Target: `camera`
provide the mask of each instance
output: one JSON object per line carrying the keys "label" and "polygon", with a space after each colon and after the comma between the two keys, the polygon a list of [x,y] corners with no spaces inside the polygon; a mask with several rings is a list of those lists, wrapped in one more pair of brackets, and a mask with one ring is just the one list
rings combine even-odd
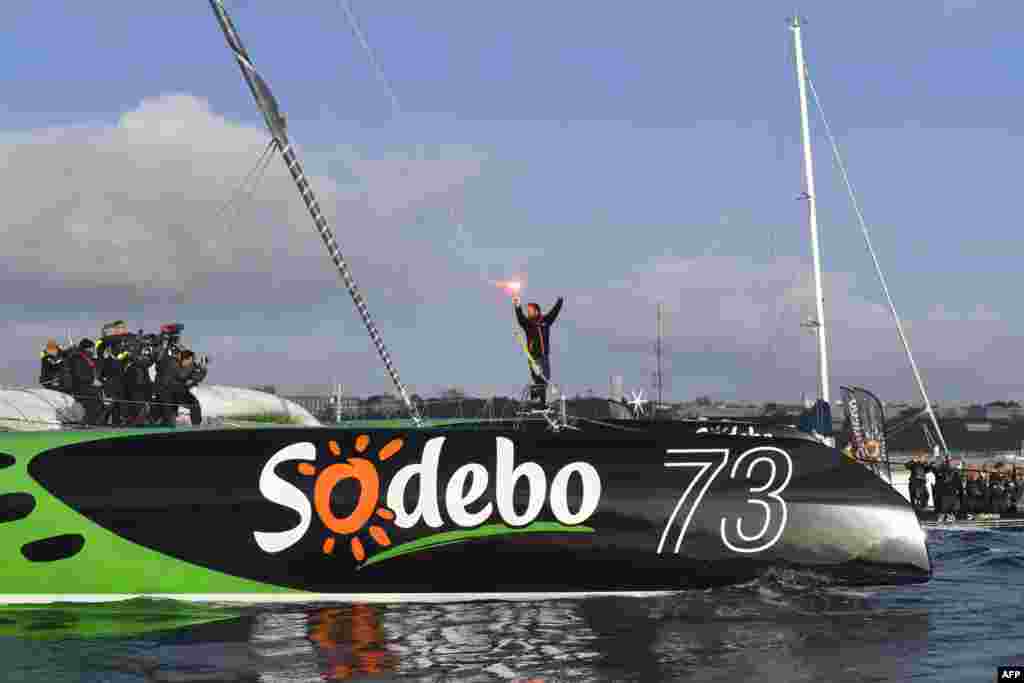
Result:
{"label": "camera", "polygon": [[160,339],[158,335],[154,334],[145,334],[141,329],[137,335],[132,335],[130,340],[127,340],[126,349],[129,353],[131,362],[147,367],[154,362],[160,343]]}

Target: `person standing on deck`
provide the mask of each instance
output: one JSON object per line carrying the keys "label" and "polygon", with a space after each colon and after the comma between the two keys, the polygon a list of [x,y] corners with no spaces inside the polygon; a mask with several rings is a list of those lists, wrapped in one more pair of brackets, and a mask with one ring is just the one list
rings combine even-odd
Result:
{"label": "person standing on deck", "polygon": [[518,322],[526,334],[528,352],[539,367],[544,376],[539,375],[531,368],[532,388],[531,392],[533,400],[538,402],[541,408],[546,407],[547,385],[551,378],[550,359],[550,327],[556,319],[564,302],[563,297],[559,297],[553,307],[547,314],[543,314],[538,304],[528,303],[526,315],[522,310],[519,297],[515,296],[513,301]]}
{"label": "person standing on deck", "polygon": [[968,519],[973,519],[974,515],[985,513],[988,502],[988,488],[986,482],[981,478],[981,473],[976,466],[970,465],[968,468],[967,481],[965,487],[965,507],[968,514]]}
{"label": "person standing on deck", "polygon": [[954,464],[947,461],[939,464],[935,469],[936,481],[934,489],[935,507],[940,522],[953,522],[962,509],[963,484],[959,470]]}
{"label": "person standing on deck", "polygon": [[65,361],[68,354],[58,345],[55,339],[49,339],[41,357],[40,385],[48,389],[67,393],[71,391],[69,366]]}
{"label": "person standing on deck", "polygon": [[931,466],[925,460],[927,454],[921,453],[915,453],[911,460],[905,463],[905,467],[910,471],[909,492],[912,505],[919,511],[926,509],[928,501],[928,493],[926,484],[927,480],[927,473],[931,470]]}
{"label": "person standing on deck", "polygon": [[71,392],[73,396],[83,407],[85,411],[84,423],[88,425],[98,425],[101,415],[100,392],[101,384],[98,374],[97,364],[94,356],[95,350],[94,342],[89,339],[82,339],[79,344],[77,352],[71,355],[68,361],[70,372]]}
{"label": "person standing on deck", "polygon": [[1021,493],[1021,483],[1018,479],[1017,466],[1011,463],[1008,467],[1008,471],[1006,485],[1007,511],[1012,513],[1018,511],[1018,503]]}
{"label": "person standing on deck", "polygon": [[202,415],[201,406],[197,398],[190,391],[203,380],[206,374],[205,367],[195,365],[193,351],[182,348],[175,357],[168,356],[163,360],[164,367],[158,374],[159,379],[156,390],[156,399],[159,404],[162,417],[161,425],[175,428],[179,406],[189,407],[191,424],[196,427],[202,423]]}
{"label": "person standing on deck", "polygon": [[988,501],[987,510],[989,513],[1001,514],[1005,513],[1005,484],[1001,473],[998,468],[993,466],[989,471]]}
{"label": "person standing on deck", "polygon": [[104,424],[108,421],[113,426],[120,426],[122,422],[122,412],[126,395],[124,382],[125,366],[130,354],[127,347],[131,336],[124,321],[118,320],[102,327],[101,338],[94,344],[98,370],[104,393],[111,403],[102,418]]}

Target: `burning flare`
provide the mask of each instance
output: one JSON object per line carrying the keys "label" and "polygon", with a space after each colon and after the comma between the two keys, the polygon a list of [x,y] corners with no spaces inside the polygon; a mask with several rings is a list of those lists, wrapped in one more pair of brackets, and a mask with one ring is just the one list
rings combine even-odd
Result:
{"label": "burning flare", "polygon": [[509,296],[518,296],[522,286],[521,282],[517,280],[513,281],[501,281],[494,283],[499,287],[503,289]]}

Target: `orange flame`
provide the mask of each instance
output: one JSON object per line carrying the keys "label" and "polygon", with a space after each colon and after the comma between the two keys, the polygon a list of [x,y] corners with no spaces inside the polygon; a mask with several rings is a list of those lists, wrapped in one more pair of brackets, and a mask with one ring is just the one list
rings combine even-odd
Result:
{"label": "orange flame", "polygon": [[519,280],[511,280],[509,281],[500,281],[493,283],[497,286],[505,291],[510,296],[517,296],[522,288],[522,282]]}

